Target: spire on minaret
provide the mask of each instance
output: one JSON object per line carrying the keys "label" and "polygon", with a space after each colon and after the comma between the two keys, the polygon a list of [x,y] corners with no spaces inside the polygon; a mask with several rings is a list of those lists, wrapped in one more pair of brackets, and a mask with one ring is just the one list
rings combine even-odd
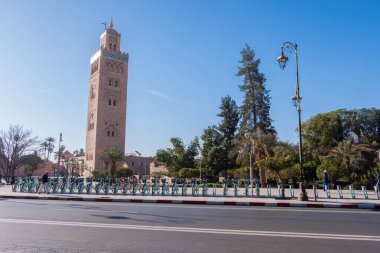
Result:
{"label": "spire on minaret", "polygon": [[110,28],[113,29],[113,20],[111,16],[110,24]]}

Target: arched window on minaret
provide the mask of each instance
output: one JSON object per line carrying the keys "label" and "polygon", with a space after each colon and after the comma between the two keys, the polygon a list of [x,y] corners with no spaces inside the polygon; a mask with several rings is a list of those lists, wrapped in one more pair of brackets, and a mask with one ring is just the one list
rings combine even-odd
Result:
{"label": "arched window on minaret", "polygon": [[108,124],[106,128],[105,129],[105,130],[107,137],[114,137],[118,136],[118,131],[116,127],[112,124]]}

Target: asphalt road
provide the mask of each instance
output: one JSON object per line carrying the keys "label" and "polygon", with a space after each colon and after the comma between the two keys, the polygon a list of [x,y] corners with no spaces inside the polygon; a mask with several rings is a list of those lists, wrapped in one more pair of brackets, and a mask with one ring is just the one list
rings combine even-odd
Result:
{"label": "asphalt road", "polygon": [[85,202],[24,200],[10,200],[0,199],[0,252],[167,252],[318,252],[380,252],[380,212],[368,210],[353,210],[294,208],[246,207],[179,205]]}

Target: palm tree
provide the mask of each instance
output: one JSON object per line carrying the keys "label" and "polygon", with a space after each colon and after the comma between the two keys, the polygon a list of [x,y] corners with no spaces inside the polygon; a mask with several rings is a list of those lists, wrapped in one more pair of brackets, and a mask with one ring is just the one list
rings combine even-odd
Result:
{"label": "palm tree", "polygon": [[40,143],[40,151],[43,151],[44,153],[44,158],[47,159],[47,158],[48,142],[46,141],[44,141]]}
{"label": "palm tree", "polygon": [[53,151],[55,146],[54,143],[55,143],[55,139],[51,137],[47,137],[45,140],[46,143],[47,141],[47,158],[49,161],[50,155]]}
{"label": "palm tree", "polygon": [[64,145],[61,145],[58,151],[54,152],[54,159],[58,159],[59,156],[61,159],[64,159],[64,155],[65,147]]}
{"label": "palm tree", "polygon": [[366,144],[355,143],[354,138],[349,138],[338,143],[336,147],[332,148],[329,156],[339,157],[342,161],[344,168],[351,174],[357,175],[363,172],[359,169],[365,160],[362,155],[363,152],[373,152],[374,150],[370,145]]}
{"label": "palm tree", "polygon": [[111,163],[111,174],[112,178],[114,178],[116,174],[116,166],[117,162],[123,161],[125,160],[125,156],[123,152],[121,152],[116,148],[114,147],[109,150],[105,151],[104,150],[100,151],[99,152],[101,159],[106,163]]}
{"label": "palm tree", "polygon": [[57,165],[57,172],[60,171],[60,161],[61,159],[65,159],[64,153],[65,149],[65,146],[63,145],[62,144],[57,152],[54,152],[54,159],[57,159],[58,160]]}
{"label": "palm tree", "polygon": [[[251,150],[254,161],[258,161],[265,158],[273,156],[273,148],[275,147],[276,143],[276,136],[273,132],[268,132],[266,133],[259,128],[258,128],[252,132],[248,132],[247,135],[249,139],[249,143],[251,146]],[[259,170],[260,184],[263,186],[267,185],[266,184],[266,180],[265,169],[260,167],[259,166]]]}

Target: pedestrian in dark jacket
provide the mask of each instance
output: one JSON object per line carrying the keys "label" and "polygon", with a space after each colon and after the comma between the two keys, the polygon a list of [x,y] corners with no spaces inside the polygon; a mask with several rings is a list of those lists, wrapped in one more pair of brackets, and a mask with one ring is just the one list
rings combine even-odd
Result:
{"label": "pedestrian in dark jacket", "polygon": [[379,169],[376,170],[376,174],[377,182],[375,188],[376,192],[379,192],[380,182],[380,173]]}
{"label": "pedestrian in dark jacket", "polygon": [[40,194],[43,189],[45,189],[45,191],[48,195],[49,193],[49,185],[48,181],[49,183],[48,173],[49,172],[45,171],[44,175],[43,175],[41,180],[42,184],[42,186],[39,191],[38,193]]}

